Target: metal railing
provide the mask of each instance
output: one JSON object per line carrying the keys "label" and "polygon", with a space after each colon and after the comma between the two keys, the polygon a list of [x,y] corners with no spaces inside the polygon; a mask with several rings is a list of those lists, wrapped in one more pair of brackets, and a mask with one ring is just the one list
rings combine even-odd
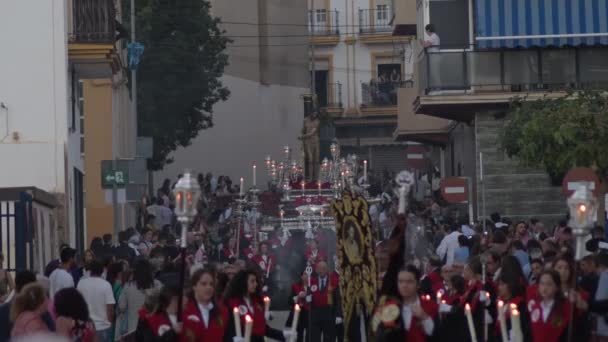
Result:
{"label": "metal railing", "polygon": [[309,32],[316,36],[324,36],[339,35],[340,33],[339,26],[339,14],[337,10],[333,10],[329,11],[324,9],[317,9],[313,11],[309,10],[308,26]]}
{"label": "metal railing", "polygon": [[324,107],[333,108],[343,108],[342,95],[342,86],[339,82],[337,83],[332,83],[328,84],[327,93],[327,102]]}
{"label": "metal railing", "polygon": [[116,34],[116,28],[115,24],[116,20],[116,12],[114,0],[71,0],[72,4],[71,9],[71,26],[69,29],[69,40],[72,42],[95,43],[114,43]]}
{"label": "metal railing", "polygon": [[387,5],[380,7],[380,6],[375,9],[359,9],[359,30],[361,34],[370,33],[374,33],[391,32],[392,30],[391,21],[393,13],[392,12],[392,8]]}
{"label": "metal railing", "polygon": [[608,85],[608,48],[595,47],[553,48],[518,50],[476,50],[470,49],[425,51],[419,58],[420,89],[422,93],[432,95],[441,90],[457,90],[465,92],[523,92],[576,89],[597,87],[604,88]]}
{"label": "metal railing", "polygon": [[373,80],[369,82],[361,84],[361,100],[361,107],[374,107],[395,106],[397,105],[398,91],[399,88],[403,88],[412,87],[412,83],[407,81],[386,81],[382,82],[377,80]]}

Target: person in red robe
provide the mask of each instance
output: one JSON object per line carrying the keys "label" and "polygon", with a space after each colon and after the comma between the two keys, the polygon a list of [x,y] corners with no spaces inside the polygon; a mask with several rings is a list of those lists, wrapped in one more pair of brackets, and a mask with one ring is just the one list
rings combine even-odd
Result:
{"label": "person in red robe", "polygon": [[528,300],[528,308],[530,312],[532,338],[534,342],[552,342],[567,341],[568,337],[568,328],[571,316],[572,306],[570,302],[566,299],[560,289],[561,280],[559,275],[556,271],[549,270],[541,272],[538,278],[538,298]]}
{"label": "person in red robe", "polygon": [[[258,279],[258,274],[252,270],[243,270],[236,274],[230,283],[226,296],[226,305],[232,313],[235,308],[239,311],[241,329],[243,330],[240,335],[244,336],[246,324],[246,316],[248,316],[253,320],[251,342],[263,342],[265,337],[269,337],[276,340],[285,341],[290,335],[291,331],[286,331],[282,332],[267,325],[269,314],[265,309],[261,291],[261,283]],[[230,318],[229,323],[228,337],[232,337],[237,336],[234,320]]]}
{"label": "person in red robe", "polygon": [[340,324],[342,320],[340,313],[337,297],[339,288],[338,277],[330,275],[326,261],[319,261],[316,265],[316,273],[311,278],[310,296],[311,304],[311,331],[310,333],[312,341],[321,341],[321,336],[323,336],[323,340],[333,341],[336,337],[336,325]]}
{"label": "person in red robe", "polygon": [[290,298],[289,302],[290,306],[290,313],[286,322],[286,327],[291,327],[293,323],[293,319],[295,304],[299,305],[301,310],[298,321],[298,324],[296,328],[297,334],[297,342],[301,342],[308,341],[308,339],[304,339],[304,331],[308,329],[308,321],[310,306],[310,304],[306,302],[306,296],[308,292],[308,276],[306,272],[302,272],[300,281],[296,282],[292,284]]}
{"label": "person in red robe", "polygon": [[228,240],[228,241],[227,245],[222,249],[221,256],[221,261],[228,261],[229,263],[233,263],[234,261],[238,259],[238,252],[236,246],[236,238],[232,237]]}
{"label": "person in red robe", "polygon": [[191,283],[193,286],[193,294],[182,313],[183,331],[181,338],[181,342],[208,341],[223,341],[230,320],[227,308],[215,300],[215,275],[211,270],[205,269],[199,269],[191,276]]}
{"label": "person in red robe", "polygon": [[319,244],[317,240],[310,240],[309,245],[305,252],[305,257],[309,265],[315,265],[320,261],[327,261],[327,257],[325,253],[318,248]]}
{"label": "person in red robe", "polygon": [[258,248],[258,252],[252,259],[253,263],[255,263],[260,269],[265,279],[270,279],[272,274],[274,273],[277,265],[277,262],[275,256],[269,254],[269,243],[265,241],[260,243]]}

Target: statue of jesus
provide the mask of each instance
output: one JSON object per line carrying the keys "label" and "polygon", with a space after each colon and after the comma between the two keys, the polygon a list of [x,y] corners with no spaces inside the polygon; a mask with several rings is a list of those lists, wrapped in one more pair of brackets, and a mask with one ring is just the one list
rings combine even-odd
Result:
{"label": "statue of jesus", "polygon": [[302,132],[302,136],[298,138],[302,140],[305,160],[305,172],[308,176],[310,181],[314,181],[318,179],[318,169],[320,150],[319,133],[320,121],[316,111],[312,111],[306,118],[305,116]]}

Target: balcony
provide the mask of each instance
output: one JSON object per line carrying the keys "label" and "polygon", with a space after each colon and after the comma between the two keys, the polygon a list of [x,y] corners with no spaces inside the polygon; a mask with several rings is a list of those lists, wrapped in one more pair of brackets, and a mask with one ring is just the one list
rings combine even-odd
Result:
{"label": "balcony", "polygon": [[448,134],[450,121],[445,119],[437,118],[428,115],[416,114],[413,110],[413,103],[417,96],[417,89],[412,87],[407,88],[398,88],[398,114],[397,127],[393,135],[395,141],[414,141],[424,143],[442,145],[448,143]]}
{"label": "balcony", "polygon": [[115,0],[68,0],[68,55],[70,63],[81,79],[107,78],[118,72],[121,67],[120,57],[115,46],[117,28]]}
{"label": "balcony", "polygon": [[376,80],[373,80],[368,83],[361,83],[361,114],[364,116],[393,116],[397,114],[397,102],[399,89],[412,86],[411,82],[391,81],[384,82]]}
{"label": "balcony", "polygon": [[116,13],[114,4],[114,0],[71,0],[71,19],[69,23],[69,41],[72,43],[105,43],[114,44],[116,33],[115,21],[116,23]]}
{"label": "balcony", "polygon": [[312,36],[312,42],[316,45],[335,45],[340,41],[339,18],[339,14],[337,10],[330,11],[323,9],[317,9],[313,11],[309,9],[309,14],[308,29]]}
{"label": "balcony", "polygon": [[393,15],[393,13],[390,6],[384,5],[380,5],[375,9],[359,9],[359,30],[360,34],[368,34],[387,33],[392,32],[391,20]]}
{"label": "balcony", "polygon": [[417,101],[417,111],[432,115],[447,114],[445,105],[451,105],[450,111],[457,111],[459,107],[464,111],[472,111],[471,105],[508,104],[514,96],[541,97],[548,93],[555,97],[566,90],[604,87],[608,85],[608,48],[590,47],[582,47],[576,48],[561,48],[529,49],[523,50],[472,50],[426,51],[419,57],[418,70],[420,76],[419,89],[421,95]]}
{"label": "balcony", "polygon": [[392,29],[393,35],[397,36],[410,35],[416,35],[417,26],[417,7],[416,0],[393,0],[394,14],[392,20]]}

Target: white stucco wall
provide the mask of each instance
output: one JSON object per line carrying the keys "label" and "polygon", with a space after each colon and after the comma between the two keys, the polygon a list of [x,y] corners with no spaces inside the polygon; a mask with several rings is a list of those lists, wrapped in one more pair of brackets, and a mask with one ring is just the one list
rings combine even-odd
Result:
{"label": "white stucco wall", "polygon": [[267,178],[263,165],[265,155],[270,154],[275,158],[280,158],[282,146],[289,145],[294,147],[295,152],[299,152],[300,147],[297,138],[301,131],[303,119],[303,103],[300,97],[308,89],[284,86],[264,86],[256,82],[230,76],[223,76],[223,83],[232,91],[228,101],[217,104],[214,109],[214,128],[203,130],[190,146],[178,149],[173,155],[175,162],[169,165],[163,171],[155,173],[155,188],[159,187],[165,177],[173,180],[186,168],[190,168],[197,172],[211,172],[215,175],[228,175],[237,185],[241,176],[245,178],[246,188],[252,185],[252,162],[258,162],[258,185],[265,184]]}
{"label": "white stucco wall", "polygon": [[[0,187],[35,186],[49,192],[65,193],[65,157],[66,153],[68,109],[67,78],[67,60],[65,8],[65,1],[40,1],[2,0],[0,4],[0,12],[2,16],[0,23],[0,49],[2,50],[0,68],[0,101],[6,105],[9,109],[0,108],[0,144],[1,168]],[[18,134],[18,140],[12,138]]]}

